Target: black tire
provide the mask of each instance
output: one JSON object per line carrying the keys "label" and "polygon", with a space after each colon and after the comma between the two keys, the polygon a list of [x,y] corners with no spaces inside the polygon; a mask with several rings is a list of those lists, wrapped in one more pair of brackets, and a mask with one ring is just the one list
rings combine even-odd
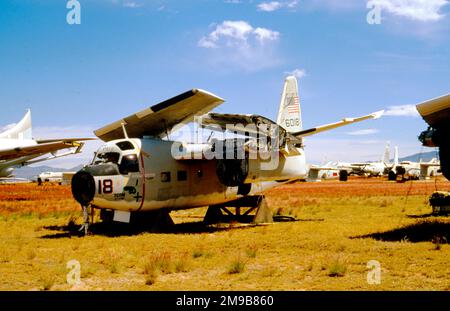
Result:
{"label": "black tire", "polygon": [[396,181],[397,177],[397,174],[393,171],[392,170],[388,172],[388,180],[391,181]]}
{"label": "black tire", "polygon": [[342,171],[339,171],[339,181],[348,181],[348,171],[344,170],[340,170]]}

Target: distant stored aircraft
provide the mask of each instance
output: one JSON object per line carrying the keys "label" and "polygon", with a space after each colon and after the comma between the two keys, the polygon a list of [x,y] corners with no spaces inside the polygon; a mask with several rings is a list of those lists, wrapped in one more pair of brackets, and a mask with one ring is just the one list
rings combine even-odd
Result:
{"label": "distant stored aircraft", "polygon": [[37,176],[39,177],[37,178],[38,182],[46,182],[62,184],[68,185],[75,174],[77,172],[70,172],[67,171],[63,172],[43,172]]}
{"label": "distant stored aircraft", "polygon": [[[1,133],[0,134],[0,177],[8,177],[12,175],[14,168],[48,160],[54,159],[81,152],[84,143],[79,141],[90,140],[90,138],[74,138],[52,139],[34,139],[32,135],[31,111],[28,110],[23,119],[13,127]],[[70,151],[60,154],[56,152],[62,149],[71,149]]]}
{"label": "distant stored aircraft", "polygon": [[[296,77],[291,76],[286,78],[279,107],[277,123],[259,115],[220,114],[208,112],[225,101],[221,98],[204,90],[193,89],[95,131],[96,135],[106,142],[96,153],[94,160],[75,175],[72,180],[72,191],[75,199],[82,205],[85,218],[84,229],[86,233],[89,222],[88,207],[101,209],[101,219],[127,222],[150,215],[154,223],[171,223],[169,211],[209,206],[205,218],[205,222],[215,222],[223,218],[222,211],[231,214],[230,207],[237,207],[235,216],[246,215],[256,209],[255,222],[269,222],[272,217],[265,202],[263,191],[290,181],[308,177],[303,141],[304,137],[360,121],[379,118],[383,111],[356,118],[345,118],[338,122],[303,130]],[[194,120],[195,115],[202,116],[198,121],[200,128],[211,129],[220,133],[226,131],[236,134],[233,138],[216,139],[203,143],[193,143],[162,140],[169,132]],[[245,213],[241,208],[250,208]]]}
{"label": "distant stored aircraft", "polygon": [[366,175],[372,177],[382,176],[387,173],[390,168],[396,163],[396,156],[394,156],[394,163],[390,163],[390,143],[386,143],[385,151],[379,161],[370,162],[362,163],[351,163],[352,172],[359,175]]}
{"label": "distant stored aircraft", "polygon": [[40,180],[42,182],[52,182],[61,183],[62,181],[63,176],[63,172],[42,172],[42,173],[38,175],[38,180]]}
{"label": "distant stored aircraft", "polygon": [[420,162],[406,161],[402,161],[395,165],[393,169],[390,171],[389,180],[397,180],[398,176],[401,176],[402,180],[406,179],[411,180],[425,179],[429,177],[437,176],[439,173],[440,162],[437,158],[433,158],[428,162]]}
{"label": "distant stored aircraft", "polygon": [[335,179],[339,178],[340,181],[347,181],[349,175],[362,175],[371,177],[378,176],[382,176],[387,173],[388,170],[391,169],[394,163],[390,163],[390,144],[387,143],[384,154],[382,156],[380,161],[352,163],[353,162],[328,162],[327,164],[320,166],[311,166],[309,180],[320,179]]}

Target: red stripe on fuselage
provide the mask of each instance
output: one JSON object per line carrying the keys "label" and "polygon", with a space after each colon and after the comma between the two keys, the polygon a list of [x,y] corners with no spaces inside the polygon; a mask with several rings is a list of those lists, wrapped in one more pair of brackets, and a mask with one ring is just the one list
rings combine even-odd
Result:
{"label": "red stripe on fuselage", "polygon": [[145,169],[143,155],[142,150],[140,153],[141,166],[142,172],[141,170],[142,176],[142,200],[139,209],[136,211],[140,211],[142,209],[145,199],[145,181],[146,183],[145,176]]}

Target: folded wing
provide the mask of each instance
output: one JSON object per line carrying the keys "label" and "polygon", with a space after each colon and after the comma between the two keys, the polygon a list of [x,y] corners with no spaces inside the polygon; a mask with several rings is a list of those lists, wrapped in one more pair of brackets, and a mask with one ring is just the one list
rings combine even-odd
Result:
{"label": "folded wing", "polygon": [[99,129],[94,132],[98,137],[104,141],[108,141],[123,138],[124,136],[122,125],[123,123],[126,128],[127,133],[130,138],[141,138],[145,136],[162,137],[167,135],[169,131],[172,131],[194,120],[195,115],[203,115],[224,102],[223,99],[209,92],[199,89],[193,89],[136,113],[108,125]]}

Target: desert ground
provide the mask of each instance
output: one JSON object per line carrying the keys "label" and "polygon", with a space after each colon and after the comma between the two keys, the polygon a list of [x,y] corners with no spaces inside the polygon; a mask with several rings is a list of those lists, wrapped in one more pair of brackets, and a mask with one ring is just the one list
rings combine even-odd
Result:
{"label": "desert ground", "polygon": [[[450,183],[443,179],[398,183],[379,178],[352,178],[349,182],[327,181],[316,183],[298,183],[282,186],[266,193],[268,202],[275,215],[290,215],[297,220],[257,226],[233,223],[211,226],[201,224],[206,208],[171,213],[176,225],[171,233],[153,233],[126,225],[104,226],[100,223],[92,227],[94,234],[84,237],[78,236],[77,231],[82,221],[81,209],[72,198],[70,187],[46,184],[40,187],[35,184],[0,185],[0,290],[450,290],[450,217],[431,215],[428,197],[434,190],[450,190]],[[368,274],[374,271],[367,265],[372,259],[379,263],[381,270],[377,282],[368,282]],[[79,272],[81,282],[69,284],[66,278]],[[68,262],[79,262],[79,270]]]}

